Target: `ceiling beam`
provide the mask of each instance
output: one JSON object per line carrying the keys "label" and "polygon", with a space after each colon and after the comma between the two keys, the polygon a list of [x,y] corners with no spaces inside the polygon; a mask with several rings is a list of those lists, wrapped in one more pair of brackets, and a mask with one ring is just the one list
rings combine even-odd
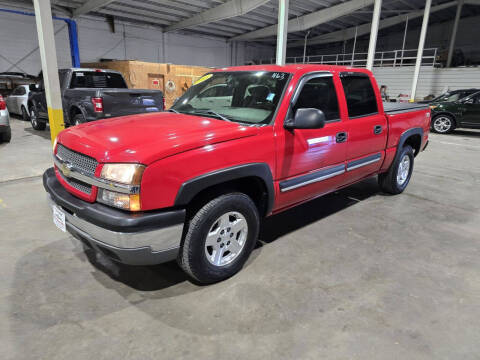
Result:
{"label": "ceiling beam", "polygon": [[[373,4],[374,0],[352,0],[333,6],[296,18],[294,18],[288,21],[288,32],[294,32],[306,30],[318,25],[335,19],[348,14],[365,7]],[[232,40],[248,40],[266,37],[276,35],[277,31],[277,24],[234,37]]]}
{"label": "ceiling beam", "polygon": [[88,0],[86,3],[73,11],[73,17],[77,17],[85,14],[89,12],[94,11],[109,4],[115,0]]}
{"label": "ceiling beam", "polygon": [[[314,45],[323,44],[342,41],[354,38],[355,36],[355,27],[351,27],[345,29],[313,37],[308,40],[308,45]],[[396,25],[405,22],[407,15],[410,20],[423,16],[424,10],[417,10],[409,13],[391,17],[379,21],[379,29]],[[369,34],[371,29],[371,22],[357,26],[357,36]],[[444,4],[431,7],[431,12],[439,11],[456,5],[458,1],[452,1]],[[300,41],[296,41],[289,44],[290,47],[297,47],[304,46],[304,40]]]}
{"label": "ceiling beam", "polygon": [[270,0],[231,0],[222,4],[186,19],[171,25],[166,28],[166,32],[195,26],[205,24],[230,18],[243,15],[266,3]]}

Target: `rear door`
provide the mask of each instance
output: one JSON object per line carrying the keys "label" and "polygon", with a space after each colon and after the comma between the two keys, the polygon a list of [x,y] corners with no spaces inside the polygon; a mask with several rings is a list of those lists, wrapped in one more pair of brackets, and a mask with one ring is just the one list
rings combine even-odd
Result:
{"label": "rear door", "polygon": [[378,91],[375,91],[376,87],[376,83],[367,73],[353,72],[343,72],[340,76],[345,95],[346,103],[348,111],[348,118],[346,126],[348,139],[347,142],[346,158],[347,164],[347,176],[349,184],[357,180],[375,172],[379,169],[383,161],[387,138],[387,119],[383,112],[383,108]]}
{"label": "rear door", "polygon": [[292,98],[292,103],[286,118],[293,117],[297,109],[304,108],[315,108],[320,110],[326,115],[326,125],[320,129],[297,129],[291,130],[281,127],[275,136],[277,144],[277,176],[280,190],[277,200],[277,208],[283,208],[302,201],[331,191],[339,187],[344,183],[345,159],[347,146],[345,134],[345,118],[346,114],[342,114],[339,104],[339,98],[341,87],[338,79],[328,72],[324,72],[305,75],[300,81]]}

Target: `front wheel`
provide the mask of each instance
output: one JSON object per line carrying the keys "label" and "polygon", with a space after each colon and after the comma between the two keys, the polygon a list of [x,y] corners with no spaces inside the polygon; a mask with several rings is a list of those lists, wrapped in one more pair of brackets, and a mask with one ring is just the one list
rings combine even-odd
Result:
{"label": "front wheel", "polygon": [[33,129],[36,130],[45,130],[46,126],[46,123],[44,122],[39,121],[38,114],[38,113],[34,106],[33,105],[30,109],[30,121]]}
{"label": "front wheel", "polygon": [[452,116],[444,114],[433,117],[431,129],[435,132],[444,134],[449,133],[453,131],[455,127],[455,122]]}
{"label": "front wheel", "polygon": [[378,176],[379,185],[384,192],[392,194],[399,194],[403,192],[409,183],[413,171],[414,159],[414,153],[412,147],[407,145],[401,151],[398,157],[396,157],[388,172]]}
{"label": "front wheel", "polygon": [[231,193],[215,198],[202,207],[190,220],[185,238],[179,254],[178,262],[184,271],[198,282],[207,284],[220,281],[232,276],[242,268],[254,247],[257,240],[259,228],[259,216],[257,207],[247,195],[240,193]]}

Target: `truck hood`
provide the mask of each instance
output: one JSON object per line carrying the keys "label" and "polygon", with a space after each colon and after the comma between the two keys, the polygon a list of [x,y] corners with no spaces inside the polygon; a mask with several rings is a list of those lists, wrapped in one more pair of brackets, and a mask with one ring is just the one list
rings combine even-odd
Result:
{"label": "truck hood", "polygon": [[63,131],[58,135],[58,142],[73,150],[95,158],[100,162],[133,162],[147,165],[160,159],[190,150],[213,144],[256,135],[259,128],[252,126],[246,126],[236,123],[206,117],[164,112],[152,113],[140,114],[91,122],[70,128]]}

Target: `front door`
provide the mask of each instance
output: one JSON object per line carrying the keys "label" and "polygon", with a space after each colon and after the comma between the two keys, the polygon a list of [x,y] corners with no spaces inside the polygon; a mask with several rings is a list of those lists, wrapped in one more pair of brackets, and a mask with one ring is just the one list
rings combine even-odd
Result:
{"label": "front door", "polygon": [[465,125],[463,126],[469,127],[480,128],[480,92],[467,99],[461,106],[463,111],[462,110],[463,115],[459,126]]}
{"label": "front door", "polygon": [[345,159],[347,147],[345,129],[345,114],[341,114],[338,101],[340,84],[338,79],[328,72],[307,75],[301,79],[292,99],[292,103],[286,118],[293,117],[297,109],[304,108],[315,108],[321,110],[326,116],[326,125],[320,129],[298,129],[290,130],[278,127],[276,133],[277,155],[277,179],[279,179],[279,194],[277,198],[276,208],[284,208],[307,199],[312,198],[331,191],[339,187],[344,183]]}
{"label": "front door", "polygon": [[348,110],[348,118],[346,127],[348,135],[348,143],[346,152],[347,170],[346,175],[350,184],[377,171],[381,165],[384,157],[387,138],[387,120],[385,115],[379,111],[383,105],[377,100],[381,98],[375,92],[374,87],[376,85],[368,75],[364,73],[353,72],[341,73],[340,76],[344,91]]}

